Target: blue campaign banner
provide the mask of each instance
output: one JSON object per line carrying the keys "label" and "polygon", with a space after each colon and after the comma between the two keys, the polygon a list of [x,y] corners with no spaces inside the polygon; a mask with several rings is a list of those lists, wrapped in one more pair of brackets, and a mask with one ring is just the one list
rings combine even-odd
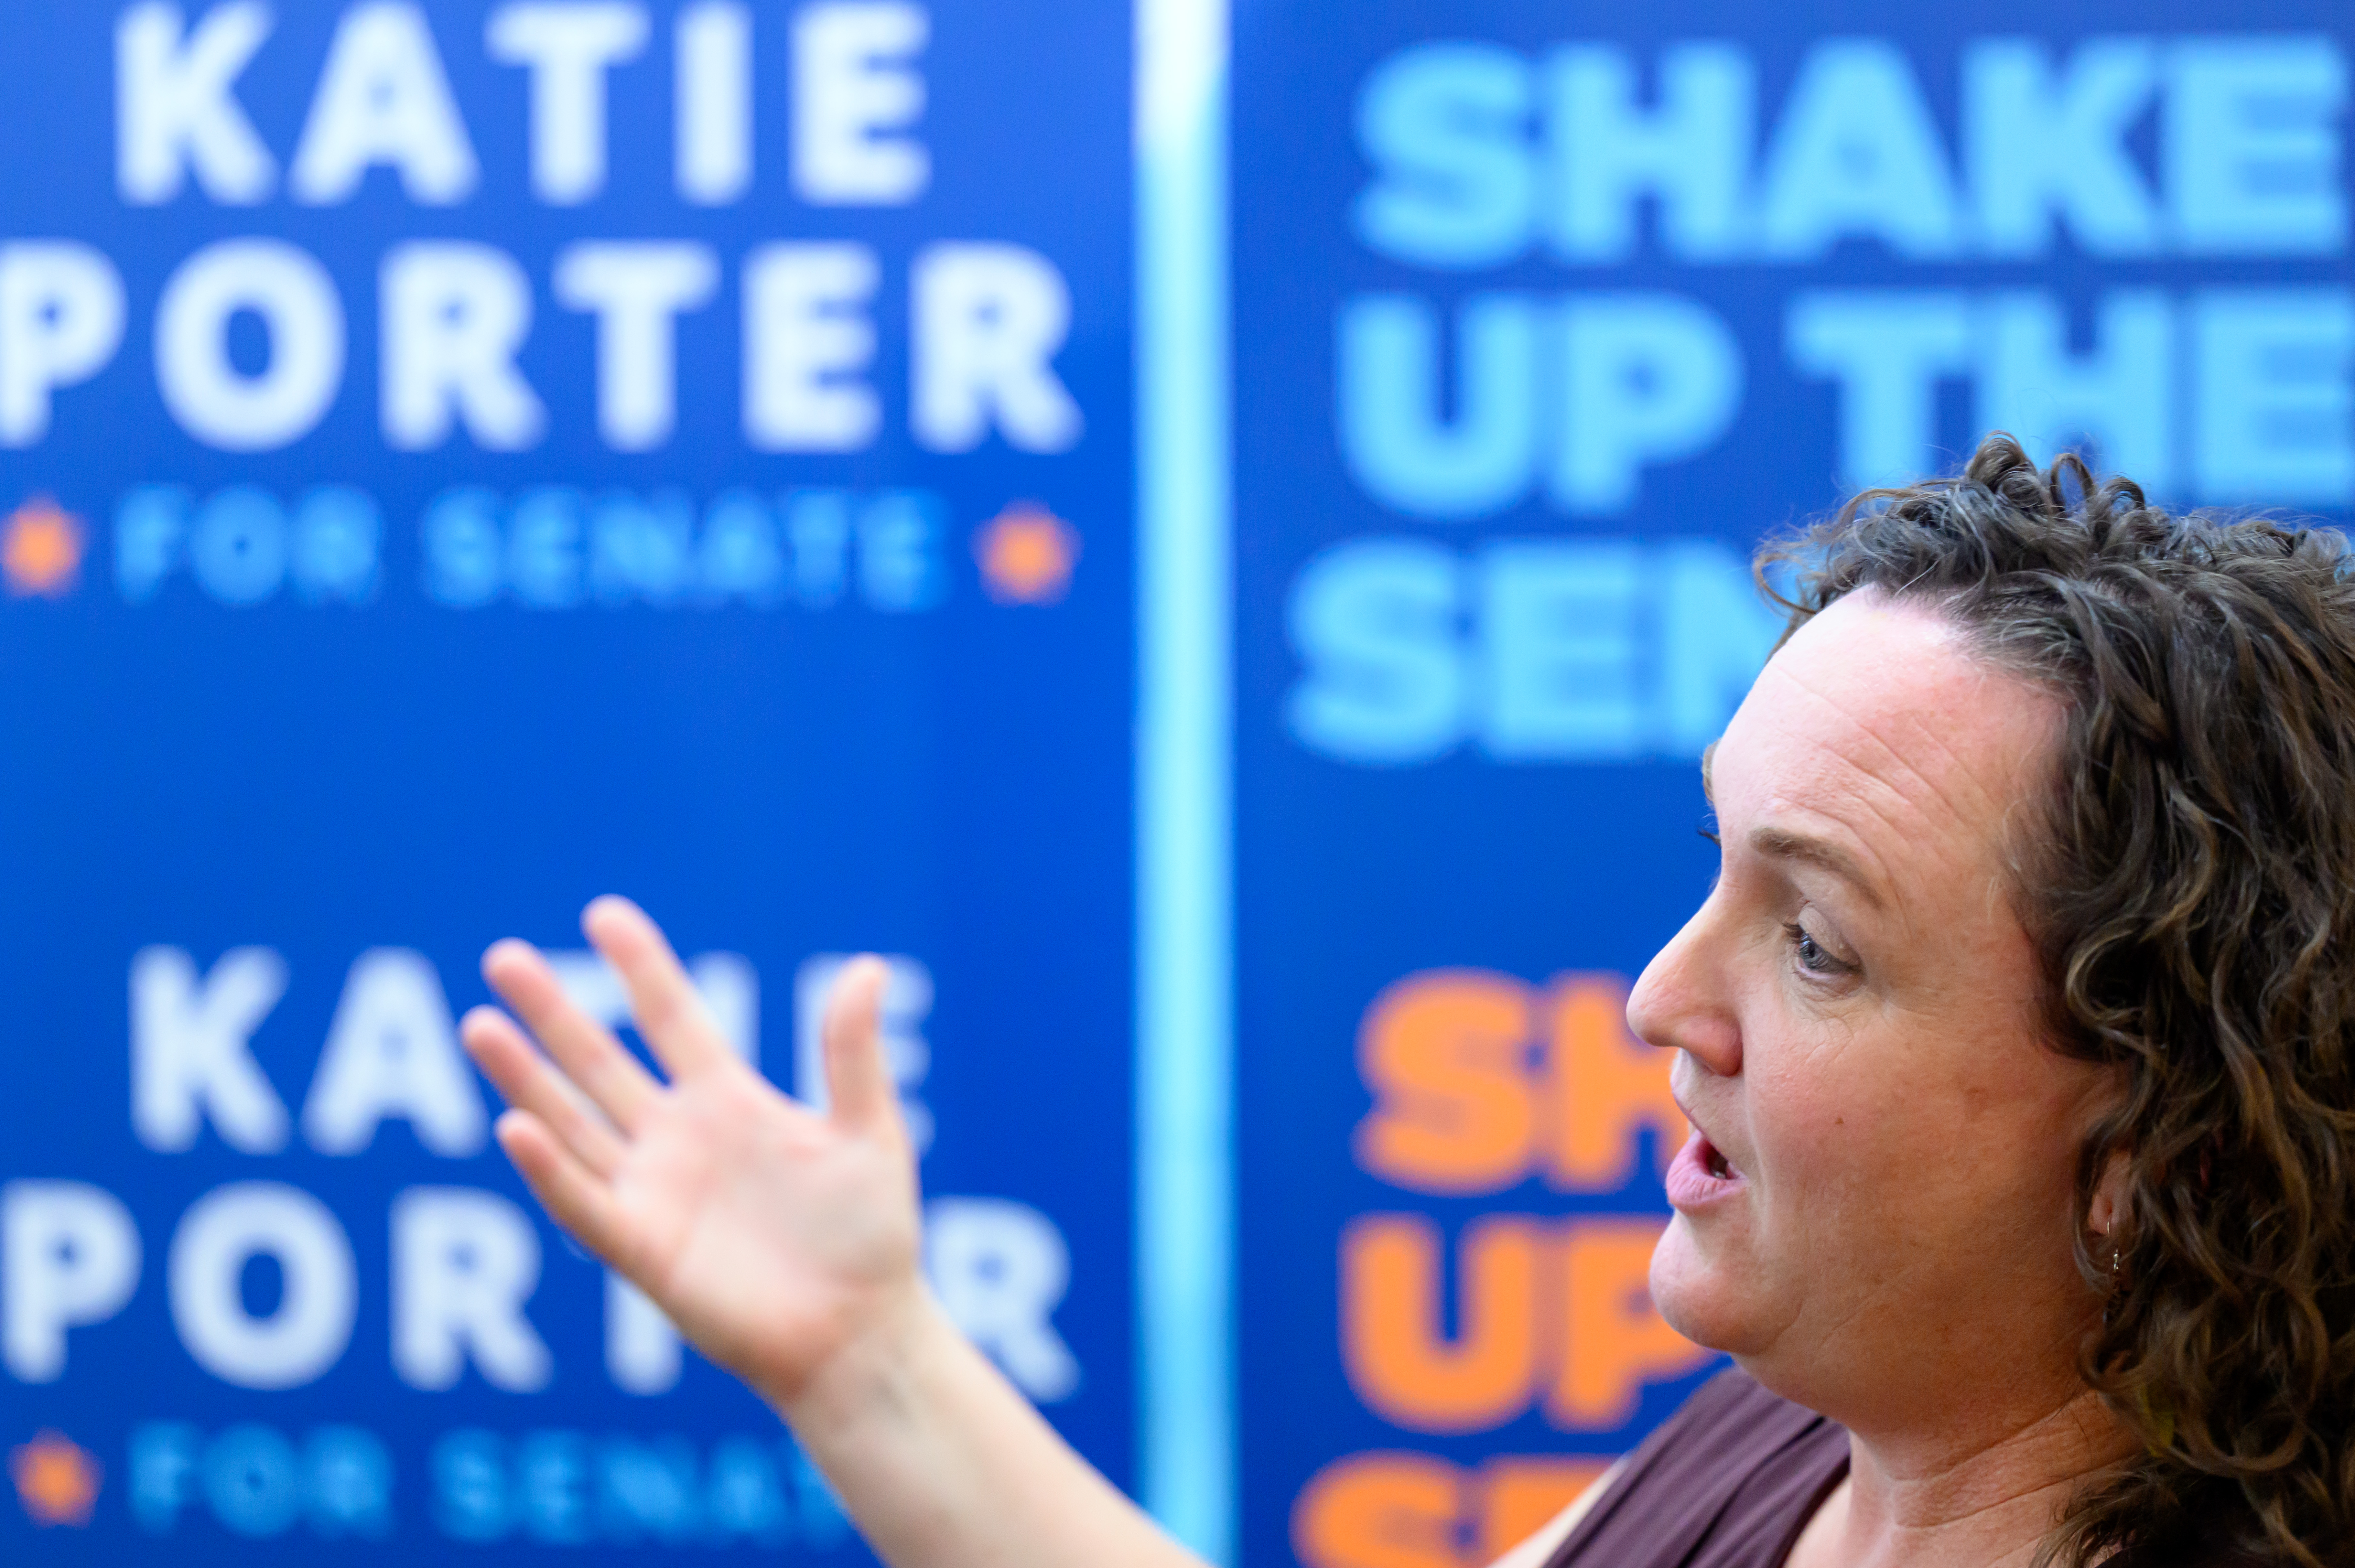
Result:
{"label": "blue campaign banner", "polygon": [[1711,1363],[1651,1312],[1644,1264],[1666,1214],[1658,1167],[1682,1134],[1658,1054],[1625,1037],[1625,987],[1703,897],[1713,868],[1696,767],[1780,630],[1752,587],[1747,558],[1762,534],[1829,509],[1849,488],[1944,471],[1996,427],[2046,454],[2073,445],[2167,501],[2347,519],[2355,507],[2355,288],[2350,288],[2349,121],[2355,28],[2337,5],[2089,0],[1903,10],[1858,5],[1590,6],[1389,0],[1348,5],[1241,4],[1233,25],[1233,289],[1236,408],[1240,1534],[1243,1562],[1324,1568],[1470,1568],[1533,1530],[1671,1410]]}
{"label": "blue campaign banner", "polygon": [[660,1546],[816,1562],[867,1561],[823,1484],[771,1415],[544,1221],[486,1136],[495,1097],[455,1049],[453,1019],[486,997],[475,959],[500,934],[541,942],[590,1010],[620,1021],[621,995],[573,924],[590,895],[625,891],[666,924],[730,1038],[781,1085],[812,1093],[816,1005],[843,954],[886,954],[891,1061],[924,1154],[928,1268],[948,1307],[1095,1464],[1131,1477],[1131,423],[1128,18],[1118,5],[963,0],[368,0],[314,5],[141,3],[10,8],[0,25],[0,1436],[14,1489],[0,1521],[6,1562],[489,1561],[518,1548],[588,1563]]}

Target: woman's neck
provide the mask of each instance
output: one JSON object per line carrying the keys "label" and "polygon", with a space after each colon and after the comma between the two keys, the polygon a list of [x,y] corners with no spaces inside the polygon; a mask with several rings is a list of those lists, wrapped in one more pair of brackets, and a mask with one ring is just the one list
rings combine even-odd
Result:
{"label": "woman's neck", "polygon": [[2030,1563],[2078,1485],[2131,1453],[2131,1440],[2092,1392],[2079,1389],[2025,1413],[1981,1411],[1976,1423],[1945,1410],[1937,1423],[1896,1431],[1851,1435],[1850,1473],[1810,1519],[1787,1560],[1787,1568],[2008,1568]]}

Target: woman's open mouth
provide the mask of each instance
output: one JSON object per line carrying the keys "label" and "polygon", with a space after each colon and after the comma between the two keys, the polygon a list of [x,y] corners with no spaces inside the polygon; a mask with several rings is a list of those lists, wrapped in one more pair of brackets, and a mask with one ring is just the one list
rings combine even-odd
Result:
{"label": "woman's open mouth", "polygon": [[1745,1185],[1743,1178],[1714,1144],[1696,1127],[1671,1164],[1664,1181],[1668,1200],[1678,1211],[1689,1211],[1733,1194]]}

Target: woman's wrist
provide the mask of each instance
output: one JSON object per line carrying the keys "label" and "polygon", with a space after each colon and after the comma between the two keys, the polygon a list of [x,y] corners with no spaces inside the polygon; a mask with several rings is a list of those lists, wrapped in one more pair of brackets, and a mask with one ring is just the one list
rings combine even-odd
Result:
{"label": "woman's wrist", "polygon": [[838,1439],[868,1426],[877,1415],[913,1402],[912,1385],[921,1366],[943,1342],[954,1344],[958,1333],[919,1275],[904,1289],[878,1303],[860,1328],[822,1361],[792,1381],[773,1377],[756,1380],[759,1392],[797,1433]]}

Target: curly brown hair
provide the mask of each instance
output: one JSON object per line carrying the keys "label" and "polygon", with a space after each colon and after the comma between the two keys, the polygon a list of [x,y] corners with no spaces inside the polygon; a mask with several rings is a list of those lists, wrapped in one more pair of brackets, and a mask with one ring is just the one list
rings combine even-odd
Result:
{"label": "curly brown hair", "polygon": [[2160,510],[2126,478],[2100,481],[2073,455],[2041,470],[2010,436],[1992,434],[1954,478],[1858,495],[1838,516],[1761,553],[1761,580],[1797,624],[1862,587],[1938,607],[1985,657],[2062,694],[2069,706],[2049,800],[2016,851],[2018,912],[2041,954],[2051,1042],[2065,1053],[2122,1068],[2125,1094],[2090,1136],[2076,1173],[2080,1216],[2115,1160],[2126,1178],[2118,1253],[2079,1225],[2077,1263],[2105,1307],[2081,1353],[2082,1372],[2145,1451],[2080,1489],[2044,1544],[2043,1563],[2168,1560],[2183,1552],[2312,1568],[2355,1562],[2355,556],[2336,530]]}

